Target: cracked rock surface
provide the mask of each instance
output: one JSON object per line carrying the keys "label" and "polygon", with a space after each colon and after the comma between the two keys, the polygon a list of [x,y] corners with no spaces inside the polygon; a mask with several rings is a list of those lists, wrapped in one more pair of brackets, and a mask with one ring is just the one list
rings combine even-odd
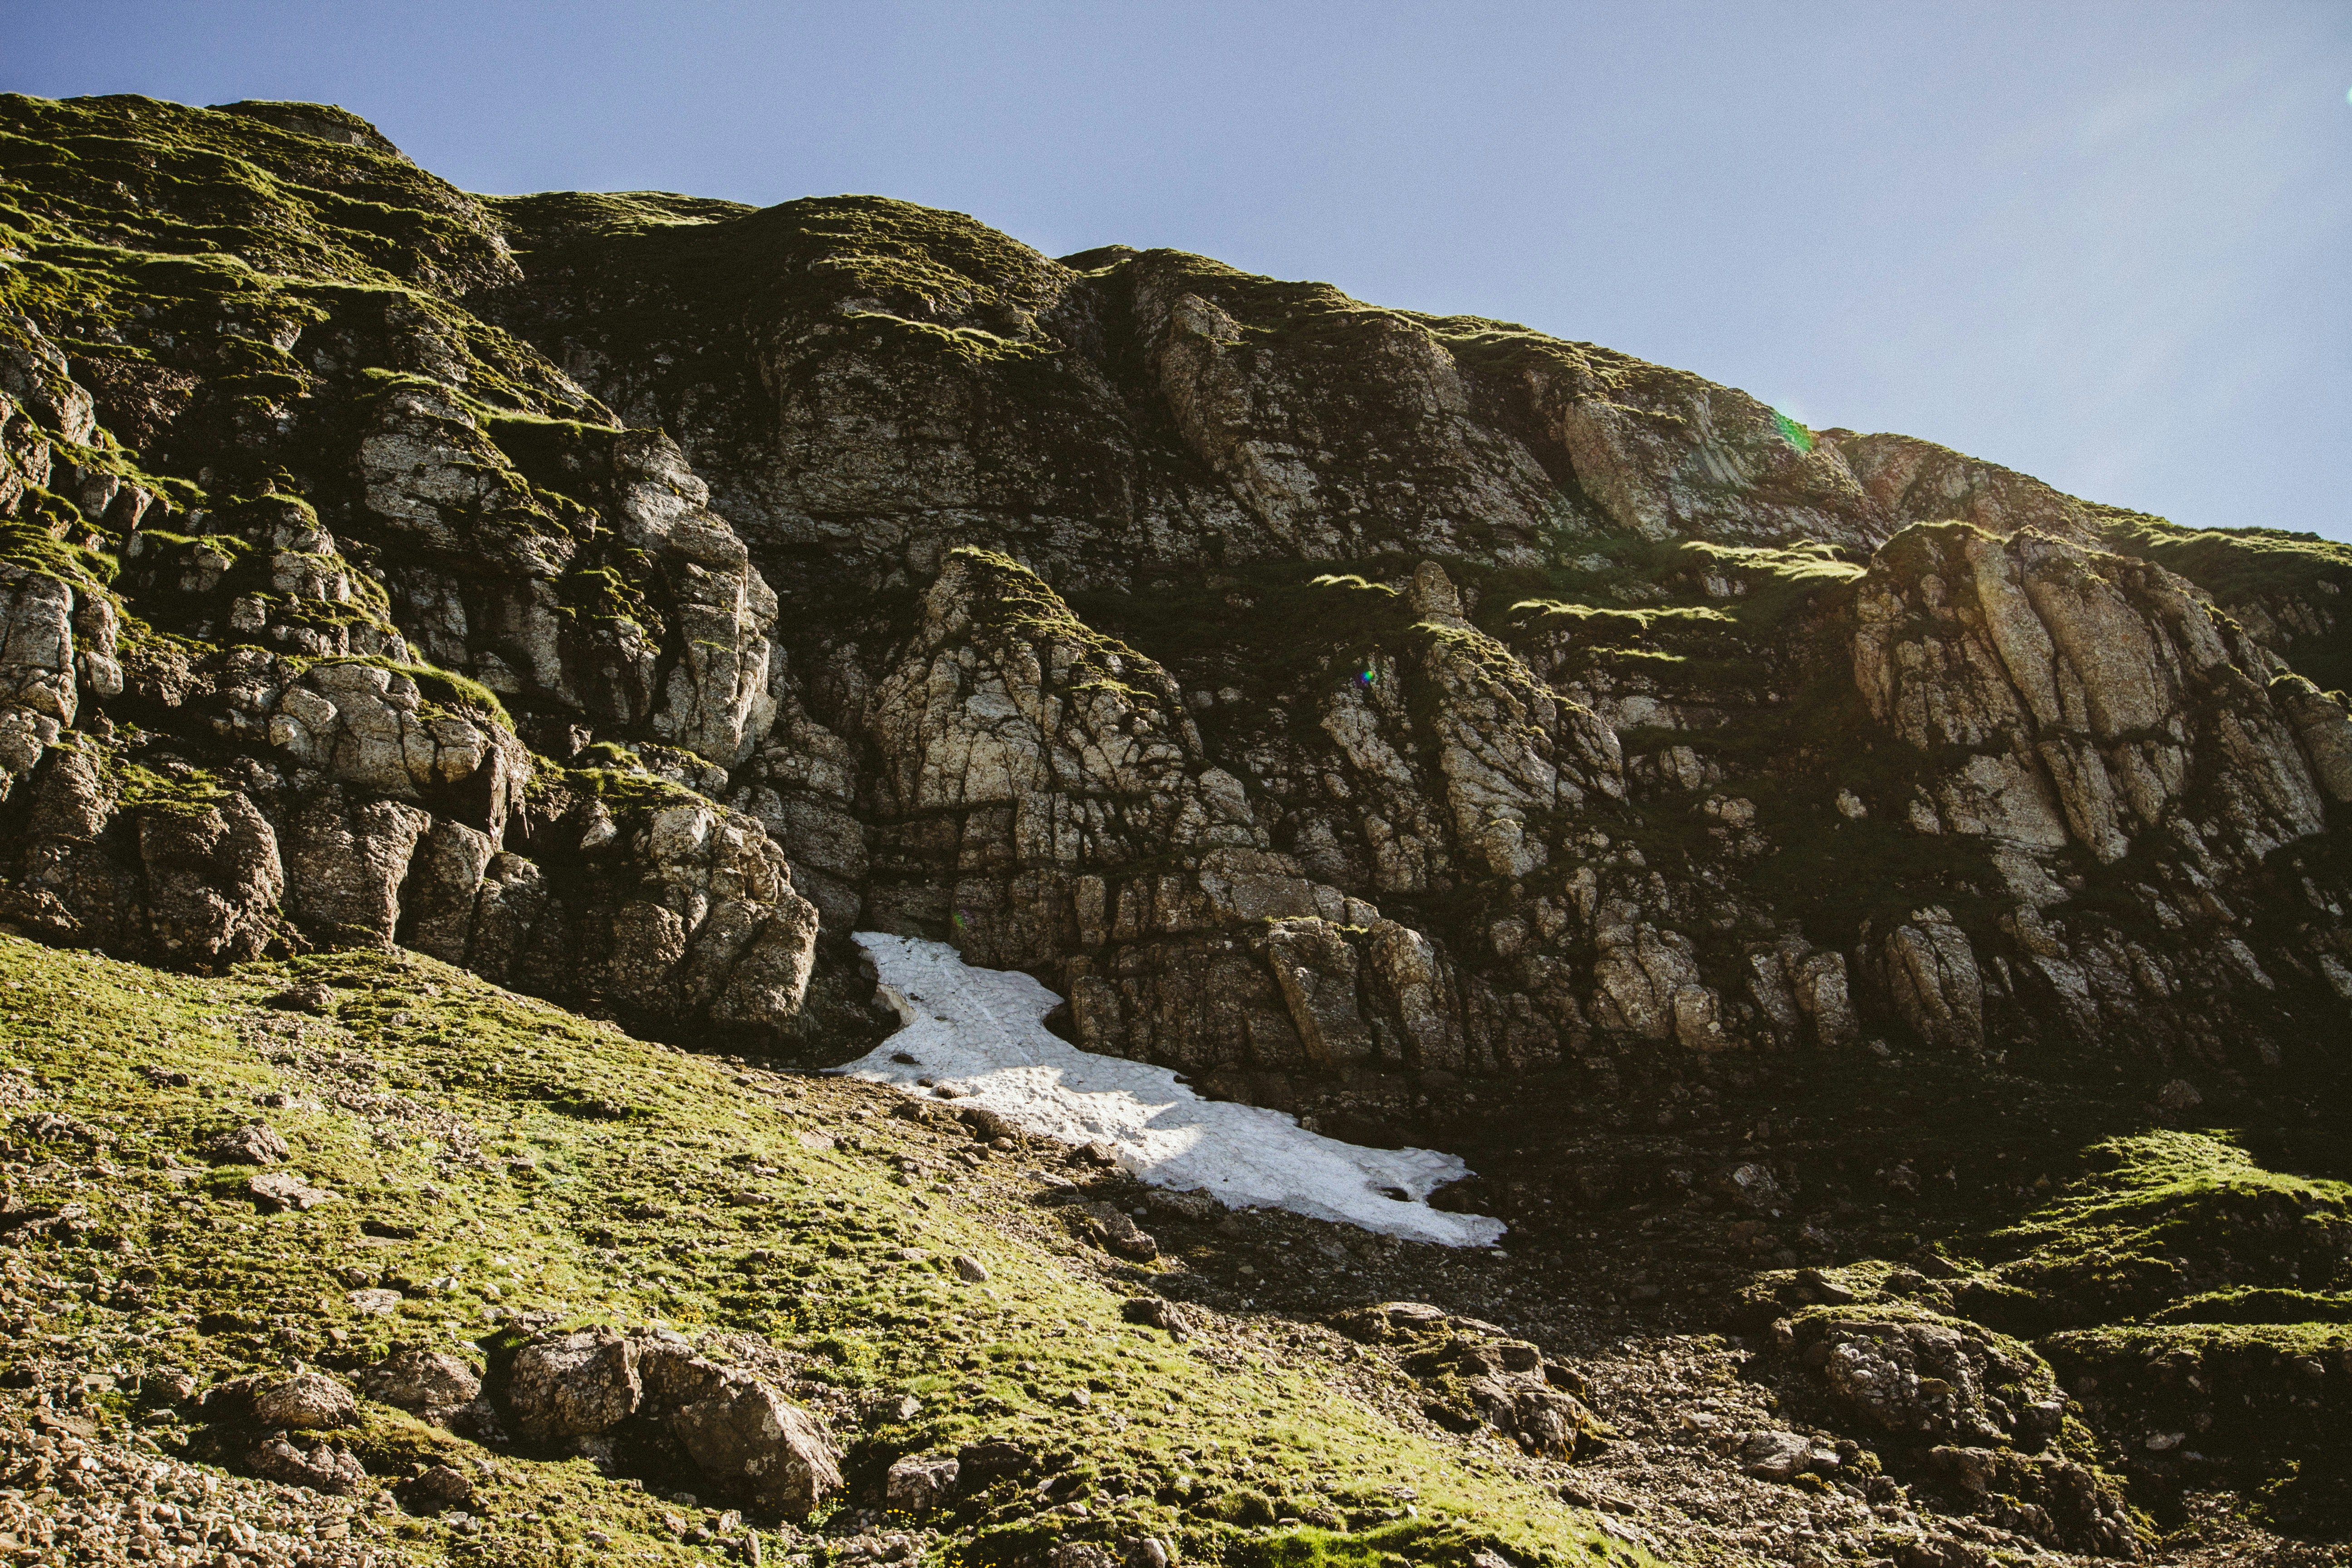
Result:
{"label": "cracked rock surface", "polygon": [[[375,1118],[372,1161],[425,1145],[529,1192],[580,1192],[556,1145],[456,1116],[441,1068],[394,1080],[336,1058],[352,1001],[302,965],[416,963],[673,1045],[803,1071],[866,1056],[898,1025],[854,932],[928,939],[1049,987],[1056,1034],[1355,1142],[1461,1154],[1476,1175],[1444,1201],[1505,1219],[1518,1295],[1437,1301],[1459,1258],[1369,1294],[1377,1246],[1104,1196],[1105,1171],[1050,1230],[1132,1300],[1236,1224],[1265,1241],[1217,1310],[1297,1321],[1419,1301],[1451,1325],[1385,1358],[1388,1415],[1589,1493],[1612,1552],[1687,1550],[1714,1510],[1727,1556],[1970,1563],[2007,1551],[2222,1561],[2233,1497],[2326,1557],[2351,1515],[2327,1434],[2347,1379],[2343,1095],[2352,1008],[2352,551],[2310,535],[2195,528],[2120,510],[1908,436],[1803,429],[1737,388],[1498,322],[1418,314],[1160,249],[1045,257],[971,218],[868,195],[751,207],[670,194],[468,195],[334,108],[8,97],[0,105],[0,936],[268,996],[266,1030],[308,1085],[227,1091],[160,1060],[136,1093],[190,1098],[152,1179],[237,1226],[381,1225],[373,1167],[320,1153],[317,1117]],[[422,1342],[357,1383],[361,1426],[243,1416],[219,1452],[262,1521],[282,1486],[469,1519],[499,1485],[437,1447],[394,1467],[365,1423],[388,1409],[453,1443],[570,1445],[619,1476],[692,1466],[738,1499],[669,1535],[747,1552],[727,1510],[803,1520],[866,1510],[856,1557],[902,1562],[921,1544],[880,1510],[893,1465],[965,1447],[862,1448],[863,1342],[837,1341],[836,1384],[695,1339],[685,1396],[645,1417],[653,1320],[587,1304],[491,1345]],[[83,1067],[5,1047],[5,1242],[79,1247],[111,1114],[60,1097]],[[1038,1471],[907,1469],[898,1492],[942,1516],[1013,1488],[1094,1558],[1166,1568],[1167,1521],[1098,1529],[1105,1501],[1185,1489],[1098,1466],[1083,1487]],[[1220,1473],[1219,1492],[1176,1500],[1233,1530],[1414,1530],[1405,1499]],[[350,1503],[347,1537],[245,1540],[53,1489],[52,1516],[167,1545],[356,1563],[372,1513]],[[445,1279],[354,1256],[289,1296],[388,1334]],[[1788,1407],[1633,1415],[1653,1342],[1684,1397],[1737,1353]],[[532,1104],[626,1149],[652,1111],[622,1084],[545,1083]],[[908,1185],[989,1167],[1018,1131],[1000,1126],[921,1153]],[[1000,1258],[963,1242],[889,1265],[1001,1291]],[[1218,1337],[1180,1290],[1125,1327],[1185,1347]],[[1545,1327],[1538,1290],[1607,1321],[1606,1334]],[[734,1317],[791,1361],[823,1334]],[[1073,1421],[1117,1389],[1038,1386]],[[419,999],[447,1050],[475,1034]]]}

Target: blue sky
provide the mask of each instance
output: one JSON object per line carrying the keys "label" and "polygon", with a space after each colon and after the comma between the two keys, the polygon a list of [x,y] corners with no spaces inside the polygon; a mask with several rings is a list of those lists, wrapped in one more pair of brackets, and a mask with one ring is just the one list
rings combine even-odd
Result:
{"label": "blue sky", "polygon": [[334,100],[369,118],[425,165],[473,190],[669,188],[761,203],[845,191],[875,192],[966,211],[1054,255],[1110,241],[1187,248],[1276,276],[1323,279],[1381,304],[1512,319],[1560,336],[1595,341],[1748,389],[1814,425],[1906,431],[2029,471],[2077,493],[2203,526],[2261,525],[2352,534],[2352,6],[2338,0],[2000,4],[521,4],[0,0],[0,89],[54,96],[129,90],[199,104],[257,96]]}

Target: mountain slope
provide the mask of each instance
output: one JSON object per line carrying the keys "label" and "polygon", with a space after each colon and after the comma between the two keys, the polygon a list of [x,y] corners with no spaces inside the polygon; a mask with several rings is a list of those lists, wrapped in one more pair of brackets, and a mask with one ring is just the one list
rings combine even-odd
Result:
{"label": "mountain slope", "polygon": [[[451,1415],[366,1374],[403,1344],[466,1360],[493,1390],[529,1338],[580,1324],[666,1327],[772,1377],[829,1424],[855,1497],[827,1497],[815,1521],[751,1507],[769,1545],[855,1560],[878,1532],[915,1531],[924,1549],[1000,1560],[1047,1539],[1163,1538],[1188,1557],[1286,1562],[1357,1527],[1337,1552],[1456,1562],[1490,1542],[1531,1561],[1639,1560],[1538,1487],[1544,1468],[1454,1442],[1423,1417],[1389,1411],[1412,1383],[1331,1334],[1307,1348],[1192,1307],[1191,1337],[1123,1321],[1121,1305],[1161,1277],[1089,1251],[1060,1220],[1132,1184],[1088,1171],[1080,1184],[1026,1165],[1049,1151],[993,1151],[949,1117],[894,1117],[894,1091],[679,1054],[504,993],[429,960],[362,953],[191,979],[0,938],[9,1024],[12,1195],[5,1282],[11,1399],[44,1401],[6,1437],[12,1487],[58,1480],[48,1508],[68,1515],[98,1505],[68,1457],[39,1458],[42,1427],[135,1468],[184,1453],[356,1501],[292,1509],[348,1525],[352,1544],[312,1549],[351,1562],[364,1542],[397,1561],[728,1560],[745,1548],[740,1523],[708,1540],[713,1516],[744,1498],[675,1449],[576,1454],[520,1428],[516,1400]],[[291,1432],[296,1449],[352,1456],[351,1474],[273,1457],[235,1381],[310,1365],[372,1395],[341,1423]],[[879,1482],[894,1458],[985,1442],[1016,1447],[1025,1483],[971,1481],[920,1520],[883,1518]],[[216,1136],[259,1125],[281,1141],[267,1165],[220,1156]],[[442,1465],[467,1479],[466,1497],[436,1500],[411,1478]],[[1272,1533],[1269,1499],[1322,1521]],[[0,1522],[28,1551],[44,1536],[20,1515]],[[691,1489],[712,1503],[681,1512],[668,1493]],[[979,1260],[985,1284],[960,1276],[954,1258]],[[117,1042],[101,1066],[86,1048],[94,1037]],[[289,1175],[310,1197],[268,1195]]]}
{"label": "mountain slope", "polygon": [[[1112,246],[1055,261],[963,216],[862,195],[752,208],[660,193],[469,196],[339,109],[6,98],[0,122],[0,917],[26,937],[198,976],[263,963],[388,964],[403,994],[424,984],[403,951],[654,1038],[804,1068],[861,1056],[896,1026],[853,931],[950,941],[970,964],[1026,970],[1066,999],[1057,1032],[1358,1141],[1447,1148],[1479,1173],[1452,1200],[1512,1224],[1511,1257],[1446,1308],[1607,1371],[1578,1373],[1631,1439],[1590,1462],[1703,1447],[1693,1497],[1654,1465],[1628,1485],[1674,1519],[1740,1518],[1706,1549],[1771,1554],[1769,1497],[1836,1497],[1884,1524],[1927,1500],[1957,1561],[1979,1547],[2197,1553],[2202,1496],[2277,1483],[2273,1522],[2327,1537],[2345,1504],[2308,1410],[2333,1408],[2334,1197],[2278,1211],[2309,1248],[2180,1250],[2178,1288],[2083,1295],[2057,1318],[2020,1311],[2019,1224],[2095,1235],[2081,1208],[2032,1217],[2151,1136],[2229,1131],[2196,1158],[2321,1181],[2352,1173],[2336,1105],[2352,991],[2345,548],[2271,531],[2200,531],[2113,510],[1908,437],[1806,430],[1736,389],[1505,323],[1390,310],[1181,254]],[[1748,1380],[1813,1423],[1801,1464],[1741,1458],[1747,1432],[1657,1425],[1615,1335],[1662,1335],[1678,1400],[1715,1386],[1724,1331],[1746,1336]],[[2179,1391],[2112,1395],[2120,1360],[2260,1362],[2222,1452],[2141,1429]],[[1460,1331],[1349,1319],[1442,1390],[1503,1376]],[[1925,1415],[1821,1380],[1881,1365],[1959,1391]],[[1282,1312],[1320,1318],[1380,1298],[1284,1279]],[[2167,1234],[2228,1228],[2190,1184]],[[2105,1240],[2050,1277],[2098,1276]]]}

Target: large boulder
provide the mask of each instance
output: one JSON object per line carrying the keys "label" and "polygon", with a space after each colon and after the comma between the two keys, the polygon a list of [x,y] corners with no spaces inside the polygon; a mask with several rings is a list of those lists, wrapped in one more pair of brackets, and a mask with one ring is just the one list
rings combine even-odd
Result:
{"label": "large boulder", "polygon": [[1795,1320],[1796,1344],[1834,1405],[1871,1428],[1948,1444],[2039,1447],[2055,1436],[2063,1400],[2049,1365],[2023,1344],[1969,1321],[1916,1310],[1855,1306],[1811,1310]]}
{"label": "large boulder", "polygon": [[323,1373],[307,1370],[259,1385],[251,1395],[253,1417],[262,1426],[294,1430],[330,1428],[357,1424],[357,1405],[349,1388]]}
{"label": "large boulder", "polygon": [[658,1331],[633,1336],[645,1392],[639,1417],[673,1439],[716,1489],[793,1518],[803,1518],[842,1484],[839,1450],[822,1423],[761,1378],[701,1355],[675,1333]]}
{"label": "large boulder", "polygon": [[884,1497],[887,1507],[919,1516],[950,1500],[956,1489],[961,1470],[960,1461],[954,1454],[908,1455],[893,1462],[885,1477]]}
{"label": "large boulder", "polygon": [[505,1395],[507,1409],[518,1430],[528,1437],[542,1441],[604,1435],[636,1411],[641,1393],[635,1341],[608,1330],[585,1329],[567,1333],[541,1336],[522,1346],[512,1363]]}
{"label": "large boulder", "polygon": [[246,1468],[262,1478],[331,1495],[350,1496],[365,1489],[368,1474],[359,1458],[344,1447],[325,1443],[301,1444],[284,1434],[272,1434],[262,1438],[245,1456]]}
{"label": "large boulder", "polygon": [[765,1507],[796,1519],[805,1517],[824,1498],[840,1486],[839,1452],[809,1413],[785,1400],[772,1385],[740,1373],[730,1373],[704,1398],[668,1412],[667,1428],[708,1479]]}
{"label": "large boulder", "polygon": [[453,1352],[415,1345],[399,1346],[365,1373],[361,1385],[368,1397],[415,1413],[430,1420],[444,1421],[471,1403],[481,1394],[481,1378],[474,1367]]}

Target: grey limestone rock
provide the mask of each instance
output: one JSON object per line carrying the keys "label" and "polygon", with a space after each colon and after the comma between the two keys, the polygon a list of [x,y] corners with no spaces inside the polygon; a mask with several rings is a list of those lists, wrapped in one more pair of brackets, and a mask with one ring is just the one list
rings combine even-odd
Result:
{"label": "grey limestone rock", "polygon": [[1088,1237],[1115,1255],[1135,1261],[1149,1261],[1160,1255],[1157,1239],[1142,1229],[1127,1212],[1113,1204],[1096,1202],[1083,1206],[1081,1224]]}
{"label": "grey limestone rock", "polygon": [[317,1371],[306,1370],[259,1385],[251,1394],[252,1417],[262,1426],[296,1430],[330,1428],[357,1424],[357,1405],[350,1390],[339,1381]]}
{"label": "grey limestone rock", "polygon": [[821,1422],[786,1399],[772,1385],[749,1373],[699,1355],[677,1335],[657,1331],[635,1337],[644,1382],[643,1419],[658,1426],[676,1440],[713,1486],[793,1518],[802,1518],[841,1485],[840,1451]]}
{"label": "grey limestone rock", "polygon": [[926,1513],[951,1499],[956,1489],[961,1467],[954,1454],[908,1455],[893,1462],[885,1477],[884,1496],[886,1506],[919,1515]]}
{"label": "grey limestone rock", "polygon": [[1180,1342],[1198,1331],[1202,1319],[1197,1310],[1159,1296],[1145,1296],[1129,1299],[1122,1304],[1122,1316],[1126,1321],[1164,1330]]}
{"label": "grey limestone rock", "polygon": [[475,1495],[473,1483],[462,1471],[450,1465],[444,1463],[428,1466],[407,1485],[406,1492],[411,1499],[430,1508],[458,1508],[472,1504]]}
{"label": "grey limestone rock", "polygon": [[369,1369],[361,1381],[362,1391],[370,1397],[418,1414],[441,1416],[471,1404],[482,1391],[479,1372],[454,1353],[414,1344],[398,1347]]}
{"label": "grey limestone rock", "polygon": [[2039,1413],[2011,1408],[1994,1392],[2005,1386],[2023,1390],[2030,1406],[2057,1397],[2054,1375],[2034,1352],[1963,1320],[1918,1315],[1882,1319],[1857,1308],[1808,1312],[1796,1321],[1797,1339],[1808,1364],[1815,1368],[1834,1405],[1875,1428],[1965,1445],[2037,1444],[2049,1436]]}
{"label": "grey limestone rock", "polygon": [[1790,1480],[1808,1468],[1811,1461],[1811,1441],[1798,1434],[1782,1430],[1759,1430],[1749,1434],[1740,1446],[1738,1457],[1744,1472],[1759,1479],[1780,1481]]}
{"label": "grey limestone rock", "polygon": [[603,1435],[636,1412],[641,1392],[635,1342],[627,1337],[604,1330],[583,1330],[531,1341],[516,1354],[505,1395],[505,1405],[519,1432],[540,1441]]}
{"label": "grey limestone rock", "polygon": [[252,1177],[247,1184],[248,1192],[264,1212],[306,1211],[340,1200],[340,1195],[334,1192],[310,1184],[297,1172],[275,1171]]}
{"label": "grey limestone rock", "polygon": [[[691,1459],[711,1488],[790,1517],[802,1518],[841,1485],[838,1448],[820,1421],[746,1371],[710,1360],[672,1331],[648,1330],[625,1334],[606,1328],[534,1338],[518,1352],[503,1393],[505,1410],[523,1436],[539,1442],[601,1439],[631,1421],[659,1430]],[[455,1370],[421,1362],[413,1355],[383,1374],[390,1381],[431,1396],[463,1384]]]}
{"label": "grey limestone rock", "polygon": [[58,578],[0,562],[0,798],[30,774],[47,747],[73,722],[79,710],[73,626],[75,597],[73,589]]}
{"label": "grey limestone rock", "polygon": [[700,1398],[668,1410],[666,1420],[668,1430],[710,1480],[741,1491],[761,1506],[797,1519],[805,1516],[841,1484],[838,1449],[814,1418],[765,1383],[739,1373],[730,1373]]}
{"label": "grey limestone rock", "polygon": [[278,933],[278,909],[287,888],[276,832],[268,818],[243,794],[234,794],[184,809],[150,810],[137,820],[138,848],[145,876],[145,910],[153,952],[164,961],[215,966],[259,957]]}
{"label": "grey limestone rock", "polygon": [[351,1495],[366,1489],[368,1476],[359,1458],[347,1448],[326,1442],[304,1446],[279,1433],[265,1437],[247,1453],[246,1467],[260,1477],[331,1495]]}
{"label": "grey limestone rock", "polygon": [[218,1161],[259,1165],[274,1165],[289,1157],[289,1148],[283,1136],[265,1124],[253,1122],[225,1130],[206,1142],[205,1152]]}
{"label": "grey limestone rock", "polygon": [[1983,982],[1969,941],[1943,909],[1932,908],[1914,912],[1910,920],[1887,933],[1883,946],[1889,984],[1897,1009],[1916,1035],[1930,1045],[1968,1049],[1981,1048],[1984,1042]]}

